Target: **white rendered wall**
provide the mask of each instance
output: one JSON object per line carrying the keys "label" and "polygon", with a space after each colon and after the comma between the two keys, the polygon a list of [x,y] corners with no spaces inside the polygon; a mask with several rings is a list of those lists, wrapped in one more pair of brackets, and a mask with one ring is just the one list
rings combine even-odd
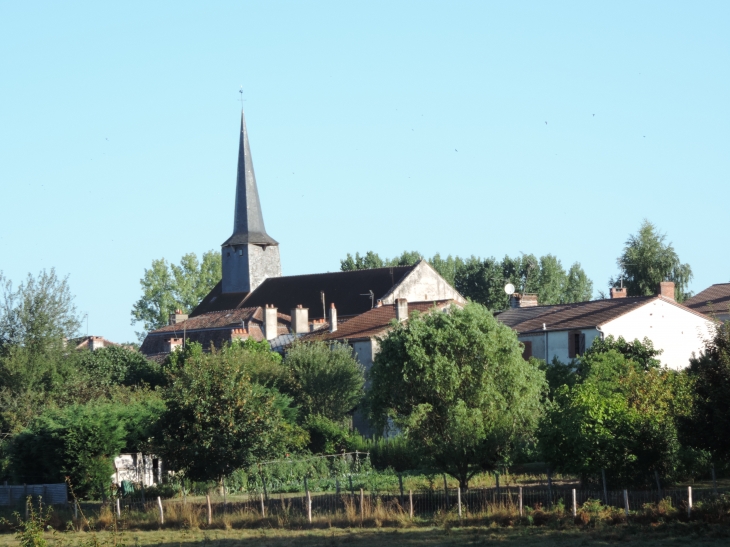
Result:
{"label": "white rendered wall", "polygon": [[466,303],[465,299],[443,278],[424,260],[402,279],[394,289],[383,297],[383,304],[393,304],[397,298],[404,298],[411,302],[419,302],[452,299],[461,303]]}
{"label": "white rendered wall", "polygon": [[682,369],[688,366],[690,357],[694,354],[698,355],[704,350],[704,342],[712,336],[713,325],[711,321],[664,300],[657,298],[647,304],[603,325],[602,330],[606,336],[612,335],[616,338],[622,336],[629,341],[646,337],[652,341],[656,349],[662,349],[663,353],[659,357],[663,365],[676,370]]}
{"label": "white rendered wall", "polygon": [[[521,342],[532,341],[532,355],[536,358],[546,360],[549,364],[555,358],[564,363],[569,363],[572,359],[569,355],[569,337],[570,333],[574,333],[578,330],[572,330],[568,331],[547,331],[547,356],[545,349],[545,342],[546,338],[544,333],[517,336]],[[600,336],[600,332],[595,329],[584,329],[579,331],[585,336],[585,345],[586,349],[590,347],[595,339]]]}

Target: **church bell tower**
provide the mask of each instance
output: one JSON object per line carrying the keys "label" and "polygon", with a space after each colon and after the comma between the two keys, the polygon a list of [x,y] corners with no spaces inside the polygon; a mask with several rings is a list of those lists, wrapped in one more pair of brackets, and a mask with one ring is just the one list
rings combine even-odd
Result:
{"label": "church bell tower", "polygon": [[234,225],[233,234],[222,244],[222,293],[248,293],[254,291],[266,278],[282,276],[278,242],[266,233],[255,177],[244,114],[242,110],[239,146]]}

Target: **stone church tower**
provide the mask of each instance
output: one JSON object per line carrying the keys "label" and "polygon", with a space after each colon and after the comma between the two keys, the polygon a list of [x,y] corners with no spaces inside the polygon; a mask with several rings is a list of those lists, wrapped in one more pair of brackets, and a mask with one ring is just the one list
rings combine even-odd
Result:
{"label": "stone church tower", "polygon": [[251,293],[266,279],[272,277],[282,277],[278,242],[266,233],[254,172],[244,114],[242,110],[241,118],[234,225],[233,234],[222,244],[222,293]]}

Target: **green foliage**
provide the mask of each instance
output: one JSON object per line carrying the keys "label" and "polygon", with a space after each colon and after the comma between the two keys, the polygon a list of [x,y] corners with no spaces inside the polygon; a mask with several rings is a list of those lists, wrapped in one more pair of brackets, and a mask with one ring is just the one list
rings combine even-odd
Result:
{"label": "green foliage", "polygon": [[337,422],[318,414],[311,414],[305,418],[303,425],[309,435],[310,440],[307,449],[314,454],[334,454],[348,449],[352,442],[352,435],[348,428]]}
{"label": "green foliage", "polygon": [[[491,310],[498,311],[506,309],[509,304],[509,298],[504,291],[505,284],[509,282],[514,284],[520,292],[537,293],[540,304],[557,304],[591,300],[593,291],[593,284],[578,263],[574,263],[566,273],[559,259],[551,255],[545,255],[539,259],[532,255],[523,255],[518,258],[505,257],[501,262],[492,257],[484,259],[473,256],[467,258],[451,257],[442,258],[439,253],[427,260],[432,267],[464,296],[475,302],[481,303]],[[382,258],[376,253],[370,251],[362,256],[357,252],[354,258],[349,254],[341,263],[341,271],[347,271],[390,266],[411,265],[423,258],[418,252],[405,252],[393,259]]]}
{"label": "green foliage", "polygon": [[50,505],[44,511],[42,507],[40,497],[38,500],[38,507],[37,511],[32,498],[29,496],[26,501],[28,508],[27,518],[22,520],[19,513],[14,513],[18,523],[18,530],[15,536],[21,547],[47,547],[47,542],[44,536],[45,528],[50,519],[53,509]]}
{"label": "green foliage", "polygon": [[513,331],[499,322],[480,304],[471,304],[462,309],[454,307],[444,313],[413,314],[407,323],[396,325],[381,343],[381,348],[370,372],[371,387],[369,401],[374,420],[381,427],[392,425],[400,429],[421,452],[431,467],[453,476],[465,487],[470,477],[481,470],[494,468],[509,457],[511,448],[518,439],[531,435],[541,414],[541,400],[546,387],[544,375],[533,362],[522,360],[522,347]]}
{"label": "green foliage", "polygon": [[609,483],[617,487],[652,485],[656,470],[664,480],[677,479],[680,473],[680,446],[675,420],[686,413],[689,407],[688,385],[682,376],[674,371],[654,367],[647,370],[614,349],[584,356],[581,360],[582,372],[576,376],[574,385],[566,384],[556,389],[553,400],[541,425],[539,436],[543,455],[558,471],[578,474],[585,483],[597,482],[602,469],[606,470]]}
{"label": "green foliage", "polygon": [[686,291],[693,276],[690,265],[682,263],[671,243],[665,243],[666,235],[659,232],[655,226],[647,220],[644,220],[637,234],[630,235],[626,242],[623,253],[617,260],[618,265],[623,273],[609,281],[609,286],[614,287],[620,286],[622,279],[630,296],[646,296],[656,294],[661,281],[673,281],[675,285],[675,297],[678,302],[682,302],[693,294]]}
{"label": "green foliage", "polygon": [[355,358],[353,349],[347,344],[343,343],[306,342],[293,344],[286,353],[284,364],[291,372],[294,386],[291,393],[304,415],[318,414],[332,421],[342,421],[361,401],[364,391],[364,369]]}
{"label": "green foliage", "polygon": [[717,327],[713,337],[707,341],[704,351],[701,355],[690,360],[690,366],[685,371],[693,386],[692,393],[693,402],[691,415],[682,421],[683,438],[691,446],[710,451],[716,459],[730,458],[730,438],[727,433],[730,429],[730,358],[730,322]]}
{"label": "green foliage", "polygon": [[73,405],[59,410],[49,410],[34,420],[30,427],[11,440],[11,471],[19,483],[62,483],[68,475],[76,493],[81,496],[99,497],[110,482],[114,467],[113,460],[125,447],[134,450],[147,438],[151,424],[155,421],[161,410],[161,404],[156,401],[145,401],[134,405],[110,404]]}
{"label": "green foliage", "polygon": [[183,313],[191,312],[222,278],[222,265],[220,252],[212,250],[203,254],[201,262],[194,252],[183,256],[179,265],[168,263],[164,258],[153,260],[151,268],[146,269],[140,283],[142,290],[142,296],[133,306],[131,313],[133,326],[139,322],[143,322],[143,331],[137,333],[140,341],[144,339],[146,332],[162,327],[168,323],[169,315],[179,308]]}
{"label": "green foliage", "polygon": [[366,439],[354,435],[349,450],[357,450],[368,453],[373,467],[378,470],[392,469],[397,472],[401,472],[419,469],[423,463],[419,452],[419,448],[404,435],[398,435],[394,437],[371,439]]}
{"label": "green foliage", "polygon": [[182,471],[193,480],[220,480],[237,469],[250,466],[263,459],[280,456],[289,448],[300,448],[306,441],[306,434],[297,426],[287,421],[282,411],[282,399],[278,391],[253,382],[245,366],[251,355],[243,344],[232,344],[206,354],[199,344],[192,343],[171,355],[169,386],[163,391],[167,409],[158,422],[155,435],[155,451],[168,462],[170,468]]}
{"label": "green foliage", "polygon": [[117,346],[110,346],[91,351],[85,350],[78,353],[78,368],[87,373],[92,381],[104,385],[119,385],[132,386],[145,384],[153,387],[164,384],[164,375],[158,364],[145,358],[141,353]]}
{"label": "green foliage", "polygon": [[631,342],[627,342],[621,335],[617,340],[611,334],[608,337],[595,339],[590,347],[586,351],[583,360],[589,364],[593,356],[611,351],[615,351],[621,354],[629,361],[638,367],[639,370],[647,370],[660,367],[661,363],[657,357],[664,351],[655,349],[651,340],[645,337],[642,342],[637,339]]}

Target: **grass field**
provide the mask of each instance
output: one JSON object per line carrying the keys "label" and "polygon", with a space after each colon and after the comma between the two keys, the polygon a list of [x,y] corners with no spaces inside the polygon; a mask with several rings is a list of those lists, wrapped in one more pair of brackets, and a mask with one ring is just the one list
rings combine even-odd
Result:
{"label": "grass field", "polygon": [[[124,532],[115,536],[109,532],[92,533],[46,533],[47,547],[232,547],[253,545],[257,547],[362,546],[375,545],[379,547],[412,546],[429,547],[467,545],[507,545],[537,547],[593,545],[651,546],[668,545],[727,546],[730,542],[730,527],[723,525],[687,524],[678,523],[654,527],[646,527],[627,525],[601,529],[571,529],[468,527],[461,528],[429,527],[406,529],[358,529],[276,530],[272,529],[197,531],[170,531]],[[11,535],[3,534],[0,538],[0,547],[19,547],[19,541]]]}

